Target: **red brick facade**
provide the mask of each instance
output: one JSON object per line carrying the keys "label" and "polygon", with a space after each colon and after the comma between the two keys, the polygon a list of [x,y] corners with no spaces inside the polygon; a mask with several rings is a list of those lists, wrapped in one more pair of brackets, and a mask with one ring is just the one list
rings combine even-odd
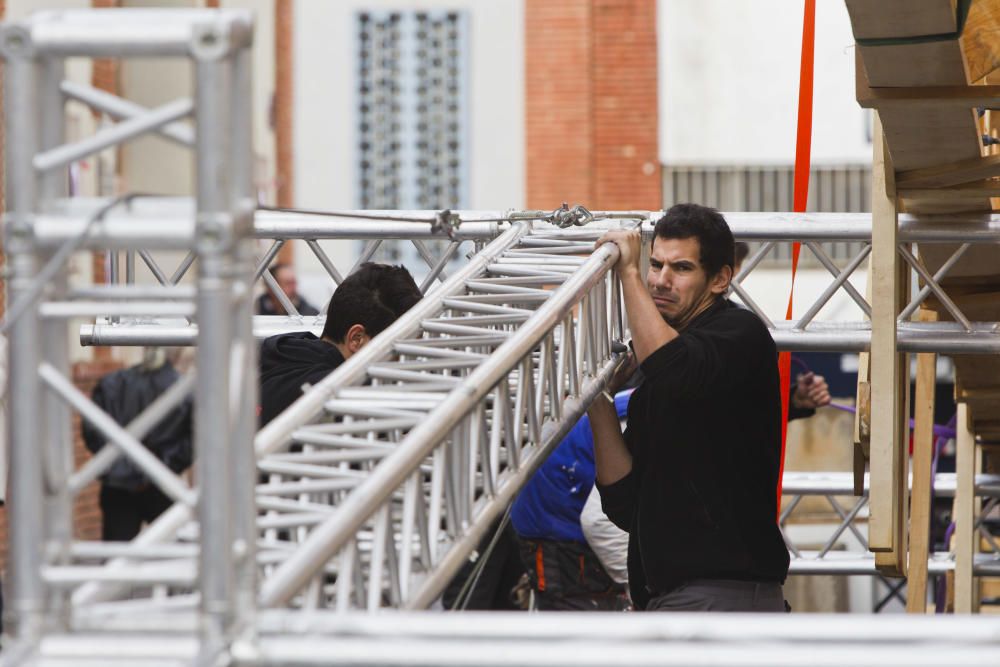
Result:
{"label": "red brick facade", "polygon": [[580,203],[594,209],[658,209],[662,206],[658,142],[656,0],[525,0],[526,190],[528,208],[552,209],[564,202]]}
{"label": "red brick facade", "polygon": [[[120,83],[120,60],[108,58],[99,58],[92,61],[91,84],[96,88],[115,95],[119,95]],[[92,260],[92,279],[95,284],[101,284],[107,282],[108,277],[106,273],[106,252],[93,252],[91,256]],[[90,0],[93,8],[113,8],[121,6],[119,0]],[[105,362],[111,358],[111,349],[106,347],[95,347],[94,352],[94,359]],[[115,151],[115,163],[118,174],[122,173],[124,152],[120,149]]]}
{"label": "red brick facade", "polygon": [[[294,29],[294,0],[275,0],[274,9],[275,49],[275,75],[272,119],[276,151],[276,205],[290,208],[295,205],[294,190],[294,170],[293,151],[294,139],[293,116],[294,92],[294,62],[293,51]],[[278,262],[292,264],[294,243],[286,243],[279,253]]]}

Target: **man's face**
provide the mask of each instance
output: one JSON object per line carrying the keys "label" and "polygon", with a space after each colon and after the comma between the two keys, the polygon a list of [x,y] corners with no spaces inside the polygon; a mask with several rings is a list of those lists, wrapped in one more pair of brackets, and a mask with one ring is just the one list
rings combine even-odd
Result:
{"label": "man's face", "polygon": [[277,271],[275,278],[278,285],[285,294],[290,300],[295,301],[297,297],[297,280],[294,273],[291,268],[286,267]]}
{"label": "man's face", "polygon": [[674,327],[684,326],[713,301],[716,295],[725,291],[729,281],[728,266],[721,271],[725,276],[708,277],[700,262],[700,244],[697,238],[667,239],[656,237],[651,248],[647,285],[650,294],[661,316]]}

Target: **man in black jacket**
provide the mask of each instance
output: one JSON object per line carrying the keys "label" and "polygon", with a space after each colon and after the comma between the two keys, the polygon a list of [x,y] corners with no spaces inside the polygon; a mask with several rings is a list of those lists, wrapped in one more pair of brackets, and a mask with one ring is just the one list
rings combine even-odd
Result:
{"label": "man in black jacket", "polygon": [[[644,281],[639,268],[642,235],[636,231],[609,231],[597,244],[615,242],[621,251],[617,265],[637,360],[645,376],[630,402],[624,438],[612,403],[599,397],[588,410],[594,435],[598,486],[606,515],[630,534],[628,563],[631,592],[637,609],[677,611],[784,611],[782,588],[790,560],[777,524],[777,491],[781,438],[781,410],[775,345],[764,324],[752,313],[725,300],[734,262],[733,237],[723,217],[713,209],[686,204],[672,207],[655,227],[648,273]],[[626,378],[629,368],[617,375]]]}
{"label": "man in black jacket", "polygon": [[[125,456],[120,456],[101,477],[100,502],[102,513],[102,539],[106,541],[129,541],[138,534],[143,522],[150,523],[174,502],[159,489],[133,461]],[[179,375],[163,348],[145,348],[141,364],[113,372],[100,379],[92,393],[92,401],[122,426],[127,425],[178,379]],[[174,473],[181,473],[192,463],[192,405],[190,397],[163,418],[143,439],[143,444]],[[84,418],[82,428],[84,443],[91,452],[97,453],[107,443],[103,433]]]}
{"label": "man in black jacket", "polygon": [[418,302],[422,296],[410,273],[403,267],[372,263],[365,263],[338,286],[330,300],[325,325],[320,339],[308,331],[272,336],[263,342],[260,355],[260,426],[265,425],[300,397],[304,387],[320,381]]}

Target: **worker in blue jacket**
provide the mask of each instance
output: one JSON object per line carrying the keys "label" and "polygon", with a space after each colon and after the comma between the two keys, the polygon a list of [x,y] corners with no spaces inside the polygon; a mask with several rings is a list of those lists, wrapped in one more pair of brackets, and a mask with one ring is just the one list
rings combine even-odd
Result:
{"label": "worker in blue jacket", "polygon": [[[515,501],[511,511],[511,521],[519,538],[521,557],[533,591],[535,608],[542,610],[616,610],[627,608],[628,601],[623,576],[617,581],[602,564],[602,560],[587,542],[581,522],[581,513],[594,487],[595,467],[592,434],[587,417],[583,417],[530,479]],[[614,399],[619,418],[625,417],[631,390],[620,392]]]}

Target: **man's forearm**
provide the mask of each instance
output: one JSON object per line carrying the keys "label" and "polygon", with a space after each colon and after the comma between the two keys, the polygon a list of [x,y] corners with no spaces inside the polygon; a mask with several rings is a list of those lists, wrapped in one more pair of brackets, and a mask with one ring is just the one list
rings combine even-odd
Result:
{"label": "man's forearm", "polygon": [[625,444],[614,403],[599,395],[587,410],[593,436],[597,479],[600,484],[607,485],[618,481],[628,475],[632,468],[632,458]]}
{"label": "man's forearm", "polygon": [[679,335],[663,318],[656,307],[639,272],[635,270],[625,270],[620,275],[625,307],[633,344],[637,359],[641,363],[655,351]]}

